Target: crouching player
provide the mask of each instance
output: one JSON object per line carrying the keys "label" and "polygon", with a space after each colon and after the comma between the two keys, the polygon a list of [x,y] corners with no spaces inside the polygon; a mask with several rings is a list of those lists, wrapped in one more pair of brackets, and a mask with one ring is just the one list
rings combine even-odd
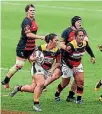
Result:
{"label": "crouching player", "polygon": [[[99,81],[96,85],[95,87],[95,91],[98,91],[99,89],[102,85],[102,79],[100,80]],[[100,51],[102,51],[102,45],[100,45],[98,46]],[[102,101],[102,94],[99,98],[100,101]]]}
{"label": "crouching player", "polygon": [[[52,82],[60,77],[60,51],[57,46],[58,38],[58,36],[56,34],[52,33],[46,36],[45,37],[46,44],[42,45],[38,47],[38,50],[42,52],[44,56],[44,60],[42,61],[39,60],[42,58],[38,57],[39,58],[33,56],[36,54],[32,54],[30,57],[30,58],[32,61],[35,60],[34,64],[33,62],[33,67],[32,71],[33,69],[32,85],[18,86],[15,87],[13,91],[12,91],[10,95],[13,97],[18,91],[25,92],[30,92],[34,93],[34,100],[33,109],[36,111],[42,111],[39,104],[39,99],[43,89],[46,82],[47,80],[47,83],[51,83]],[[40,54],[39,55],[40,57]]]}

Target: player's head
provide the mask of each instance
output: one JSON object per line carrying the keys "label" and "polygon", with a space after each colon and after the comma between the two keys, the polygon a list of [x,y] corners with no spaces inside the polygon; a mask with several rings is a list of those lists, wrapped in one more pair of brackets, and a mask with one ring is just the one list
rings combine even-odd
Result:
{"label": "player's head", "polygon": [[81,28],[81,22],[82,20],[80,16],[74,16],[71,20],[71,22],[72,26],[73,26],[77,29]]}
{"label": "player's head", "polygon": [[75,32],[75,37],[76,41],[78,44],[82,44],[83,41],[85,36],[85,33],[83,29],[77,29]]}
{"label": "player's head", "polygon": [[27,14],[27,16],[33,18],[35,15],[35,8],[33,4],[30,4],[25,7],[25,11]]}
{"label": "player's head", "polygon": [[45,36],[45,40],[47,44],[52,45],[52,46],[54,49],[57,45],[58,40],[58,36],[54,33],[51,33]]}

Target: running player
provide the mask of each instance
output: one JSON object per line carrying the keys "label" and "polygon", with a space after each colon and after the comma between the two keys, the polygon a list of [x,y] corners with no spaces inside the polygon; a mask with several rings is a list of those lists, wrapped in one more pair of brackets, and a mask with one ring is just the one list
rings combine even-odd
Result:
{"label": "running player", "polygon": [[6,76],[2,82],[1,82],[3,86],[4,84],[4,88],[9,88],[9,83],[12,76],[19,70],[24,66],[26,60],[30,58],[29,57],[35,49],[36,45],[35,40],[38,39],[44,40],[45,36],[42,36],[36,35],[38,28],[38,27],[35,20],[35,9],[34,5],[30,4],[25,7],[26,16],[22,22],[21,27],[21,37],[18,43],[16,50],[16,63],[13,67],[12,66],[9,70]]}
{"label": "running player", "polygon": [[59,37],[55,34],[54,33],[47,35],[45,38],[46,44],[42,45],[38,47],[38,50],[42,52],[44,56],[44,59],[42,63],[39,63],[38,59],[35,59],[33,55],[33,53],[30,57],[30,58],[33,62],[34,59],[35,61],[33,64],[33,78],[32,85],[18,86],[17,85],[11,93],[10,96],[13,97],[18,91],[25,92],[30,92],[34,93],[34,103],[33,107],[35,111],[42,111],[39,105],[40,103],[39,98],[42,92],[42,90],[44,86],[47,79],[51,80],[53,78],[57,76],[60,76],[60,51],[57,46],[58,38]]}

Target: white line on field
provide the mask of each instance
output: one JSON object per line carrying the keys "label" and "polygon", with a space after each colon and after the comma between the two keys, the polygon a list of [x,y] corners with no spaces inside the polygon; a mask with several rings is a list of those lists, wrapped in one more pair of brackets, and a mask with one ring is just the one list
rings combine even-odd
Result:
{"label": "white line on field", "polygon": [[[6,71],[10,70],[7,68],[0,68],[0,70]],[[19,71],[26,72],[30,72],[30,70],[21,70],[23,69],[19,70]]]}
{"label": "white line on field", "polygon": [[[22,69],[18,71],[21,72],[26,72],[30,73],[32,71],[28,70],[24,70]],[[8,71],[10,69],[6,68],[0,68],[1,71]],[[88,73],[95,72],[93,71],[87,71],[89,72],[85,72]]]}
{"label": "white line on field", "polygon": [[[102,10],[96,9],[97,10],[92,9],[80,8],[69,7],[55,6],[50,6],[40,5],[36,5],[34,6],[45,8],[50,8],[59,9],[72,10],[76,10],[85,11],[98,12],[102,12]],[[1,2],[5,4],[16,5],[28,5],[26,4],[21,4],[17,3],[5,2]]]}

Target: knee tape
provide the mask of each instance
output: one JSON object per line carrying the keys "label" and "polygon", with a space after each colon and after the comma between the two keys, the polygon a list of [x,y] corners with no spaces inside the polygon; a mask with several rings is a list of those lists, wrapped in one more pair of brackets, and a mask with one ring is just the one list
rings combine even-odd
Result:
{"label": "knee tape", "polygon": [[21,68],[24,66],[25,61],[20,60],[16,60],[16,66],[17,66]]}
{"label": "knee tape", "polygon": [[16,67],[18,70],[22,68],[24,65],[25,61],[20,60],[16,60]]}
{"label": "knee tape", "polygon": [[9,73],[13,74],[17,71],[21,69],[24,65],[25,61],[17,60],[15,65],[9,70]]}

